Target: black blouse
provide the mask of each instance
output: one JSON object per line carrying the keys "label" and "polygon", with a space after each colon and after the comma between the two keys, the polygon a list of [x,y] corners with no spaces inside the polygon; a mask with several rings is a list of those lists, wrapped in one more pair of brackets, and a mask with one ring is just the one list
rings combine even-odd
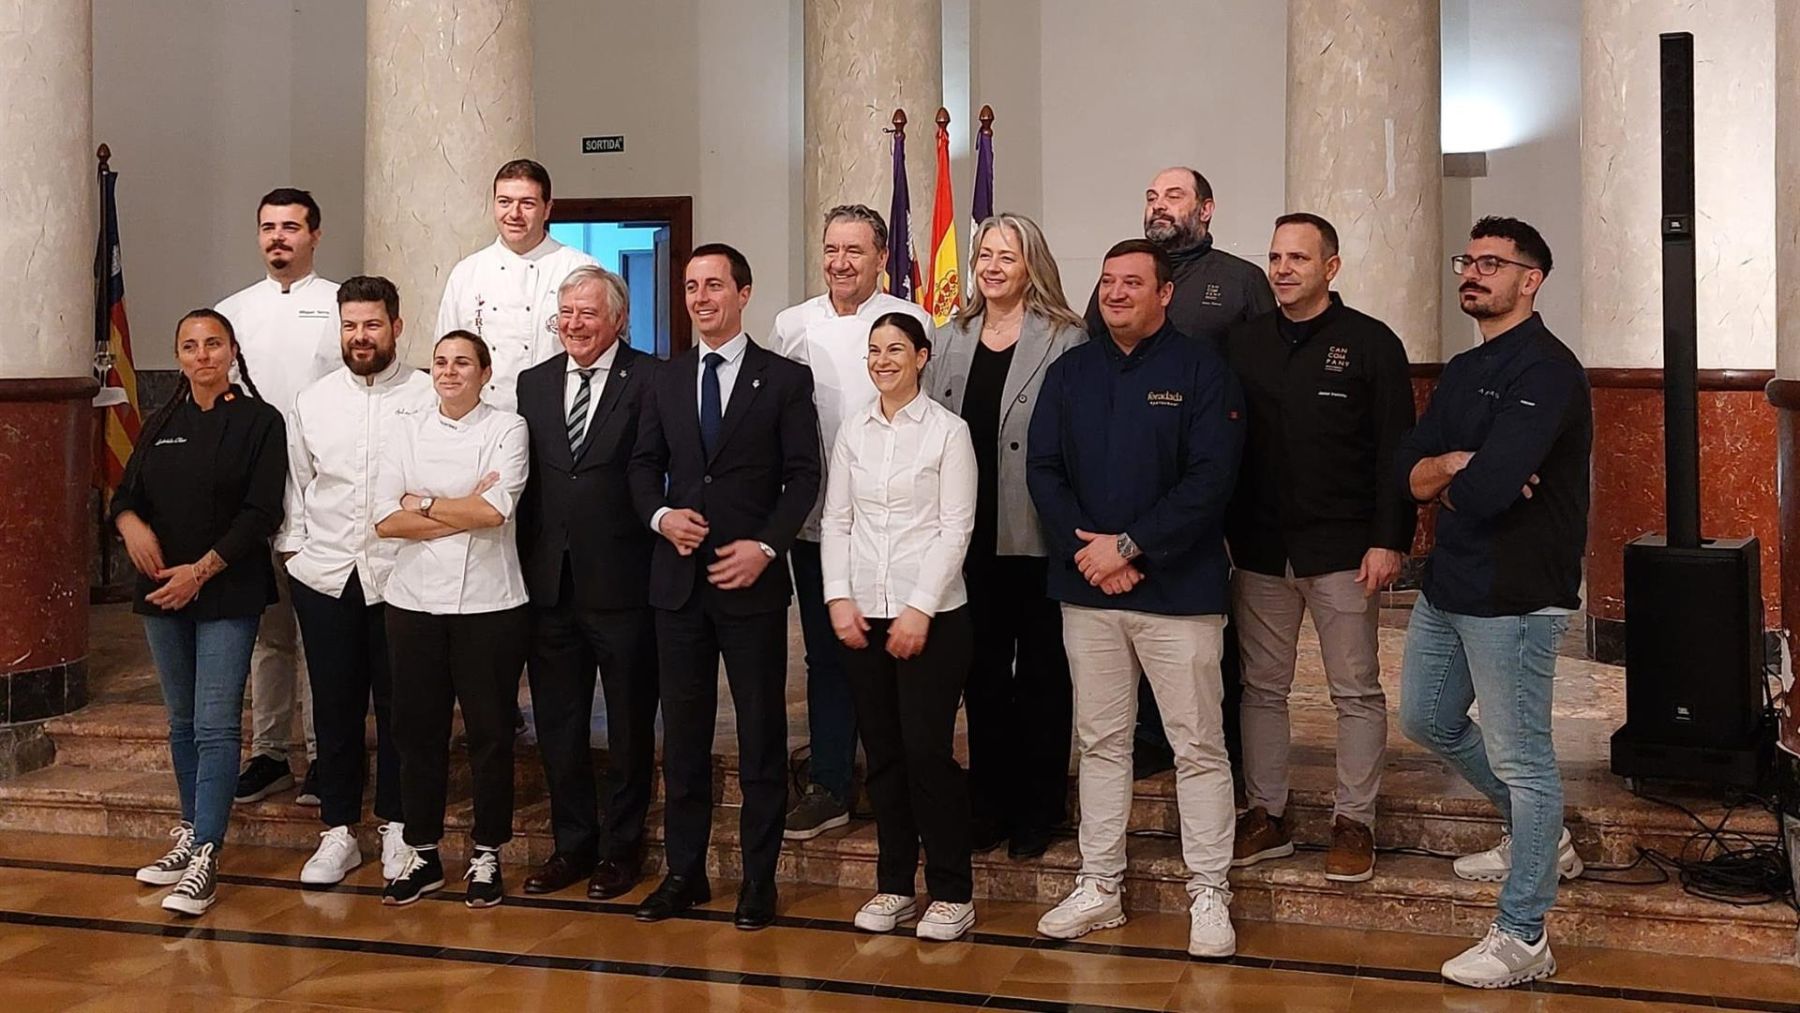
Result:
{"label": "black blouse", "polygon": [[194,563],[212,549],[228,566],[207,582],[185,608],[171,612],[143,600],[165,581],[138,574],[133,611],[140,614],[205,620],[257,616],[278,598],[268,542],[281,523],[287,466],[285,427],[279,410],[233,386],[205,412],[187,397],[157,430],[141,435],[111,505],[113,519],[128,510],[134,512],[155,532],[166,567]]}
{"label": "black blouse", "polygon": [[995,556],[998,530],[999,434],[1004,386],[1017,344],[1010,345],[1004,350],[996,352],[977,340],[961,408],[961,416],[969,426],[978,468],[977,497],[973,531],[968,556],[974,559],[986,559]]}

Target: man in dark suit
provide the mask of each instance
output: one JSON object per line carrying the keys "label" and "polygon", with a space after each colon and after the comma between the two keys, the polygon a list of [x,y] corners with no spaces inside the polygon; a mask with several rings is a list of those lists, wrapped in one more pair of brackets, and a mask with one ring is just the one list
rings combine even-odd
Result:
{"label": "man in dark suit", "polygon": [[[531,468],[520,511],[520,553],[535,620],[528,672],[540,750],[549,789],[555,849],[548,861],[524,882],[526,893],[554,893],[588,877],[588,896],[605,900],[629,891],[640,878],[645,817],[651,800],[658,691],[653,620],[646,593],[654,535],[645,529],[632,508],[626,472],[638,435],[640,402],[659,361],[620,342],[630,306],[624,281],[610,271],[592,265],[576,268],[560,286],[558,329],[565,352],[521,373],[517,387],[519,412],[527,421],[531,442]],[[606,816],[598,818],[596,783],[589,742],[597,664],[606,701],[608,755]]]}
{"label": "man in dark suit", "polygon": [[818,495],[822,475],[811,371],[754,343],[742,329],[741,314],[751,295],[751,269],[740,252],[720,243],[696,248],[685,270],[685,301],[701,343],[659,369],[646,394],[629,477],[638,516],[661,536],[652,557],[648,599],[654,608],[664,725],[666,878],[636,911],[640,921],[660,921],[711,898],[704,867],[712,816],[711,752],[717,707],[718,664],[722,653],[735,709],[739,750],[743,882],[734,919],[740,929],[759,929],[773,922],[776,905],[775,874],[785,810],[787,610],[792,591],[785,556]]}

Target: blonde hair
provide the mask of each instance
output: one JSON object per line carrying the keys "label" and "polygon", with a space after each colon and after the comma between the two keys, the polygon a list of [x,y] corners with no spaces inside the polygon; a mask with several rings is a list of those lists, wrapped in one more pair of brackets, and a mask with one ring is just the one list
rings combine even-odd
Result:
{"label": "blonde hair", "polygon": [[[984,220],[976,227],[971,244],[971,273],[982,242],[988,232],[995,229],[1003,229],[1010,233],[1019,247],[1026,270],[1026,284],[1023,299],[1026,312],[1036,314],[1055,323],[1086,329],[1085,321],[1068,304],[1063,288],[1058,267],[1040,227],[1028,217],[1011,213],[1000,213]],[[967,303],[956,318],[961,325],[970,326],[985,313],[986,300],[977,284],[972,289]]]}

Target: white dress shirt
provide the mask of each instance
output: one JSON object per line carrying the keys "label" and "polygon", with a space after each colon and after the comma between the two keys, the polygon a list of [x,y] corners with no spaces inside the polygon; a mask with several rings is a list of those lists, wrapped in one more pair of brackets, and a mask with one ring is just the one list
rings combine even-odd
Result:
{"label": "white dress shirt", "polygon": [[615,341],[590,367],[581,367],[571,355],[566,361],[564,414],[565,423],[573,410],[581,384],[580,372],[586,368],[593,371],[589,381],[589,397],[586,413],[582,420],[578,435],[574,441],[577,446],[586,439],[586,434],[618,353],[619,342]]}
{"label": "white dress shirt", "polygon": [[876,402],[844,425],[833,448],[823,514],[821,553],[825,600],[852,598],[867,618],[895,619],[909,605],[928,616],[958,608],[968,602],[961,569],[972,536],[977,484],[977,464],[966,422],[922,393],[888,420]]}
{"label": "white dress shirt", "polygon": [[463,329],[478,334],[490,348],[494,373],[483,394],[483,401],[500,410],[516,411],[516,386],[519,373],[562,352],[556,329],[558,312],[557,289],[574,268],[597,263],[589,254],[547,237],[524,255],[515,254],[500,240],[458,262],[448,277],[440,305],[433,340],[452,330]]}
{"label": "white dress shirt", "polygon": [[[783,310],[774,321],[771,335],[775,351],[810,368],[814,379],[814,398],[819,422],[821,447],[832,448],[842,423],[862,411],[878,394],[867,373],[867,347],[873,321],[890,312],[904,312],[922,322],[927,338],[936,338],[931,314],[921,306],[878,291],[849,315],[838,315],[827,293]],[[805,522],[799,537],[809,541],[819,541],[822,496]],[[829,461],[824,478],[829,479]]]}
{"label": "white dress shirt", "polygon": [[441,498],[467,497],[482,476],[497,471],[499,483],[480,495],[506,519],[501,525],[428,539],[397,539],[396,561],[384,591],[387,603],[407,610],[437,614],[466,614],[499,611],[525,604],[528,599],[515,540],[515,508],[528,474],[528,439],[525,421],[514,413],[497,409],[482,402],[460,420],[446,418],[438,407],[400,419],[393,438],[384,445],[376,492],[377,521],[401,510],[400,501],[404,493]]}
{"label": "white dress shirt", "polygon": [[[695,376],[697,416],[704,397],[705,357],[715,352],[725,359],[716,368],[720,391],[721,422],[729,408],[731,395],[749,343],[748,333],[742,331],[717,349],[710,348],[703,341],[695,347],[698,365]],[[653,511],[650,527],[660,534],[660,521],[672,508],[665,506]]]}
{"label": "white dress shirt", "polygon": [[285,567],[292,578],[322,594],[340,598],[351,573],[356,573],[366,604],[380,604],[399,543],[375,535],[376,513],[375,489],[383,447],[409,416],[435,410],[437,399],[428,375],[397,361],[369,382],[345,366],[308,386],[298,394],[287,425],[289,475],[285,499],[285,520],[273,543],[278,552],[294,554]]}
{"label": "white dress shirt", "polygon": [[[266,277],[219,302],[215,309],[230,320],[255,387],[266,401],[287,417],[300,390],[341,367],[340,326],[336,295],[339,284],[309,274],[291,284],[285,292],[279,282]],[[234,364],[231,378],[241,381]]]}

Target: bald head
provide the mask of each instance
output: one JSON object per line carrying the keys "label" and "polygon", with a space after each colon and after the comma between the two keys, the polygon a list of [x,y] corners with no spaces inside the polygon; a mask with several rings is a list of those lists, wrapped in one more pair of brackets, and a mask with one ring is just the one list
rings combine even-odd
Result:
{"label": "bald head", "polygon": [[1177,166],[1163,169],[1150,182],[1145,194],[1144,233],[1146,238],[1171,252],[1179,252],[1197,246],[1207,234],[1214,207],[1212,188],[1204,176],[1193,168]]}

